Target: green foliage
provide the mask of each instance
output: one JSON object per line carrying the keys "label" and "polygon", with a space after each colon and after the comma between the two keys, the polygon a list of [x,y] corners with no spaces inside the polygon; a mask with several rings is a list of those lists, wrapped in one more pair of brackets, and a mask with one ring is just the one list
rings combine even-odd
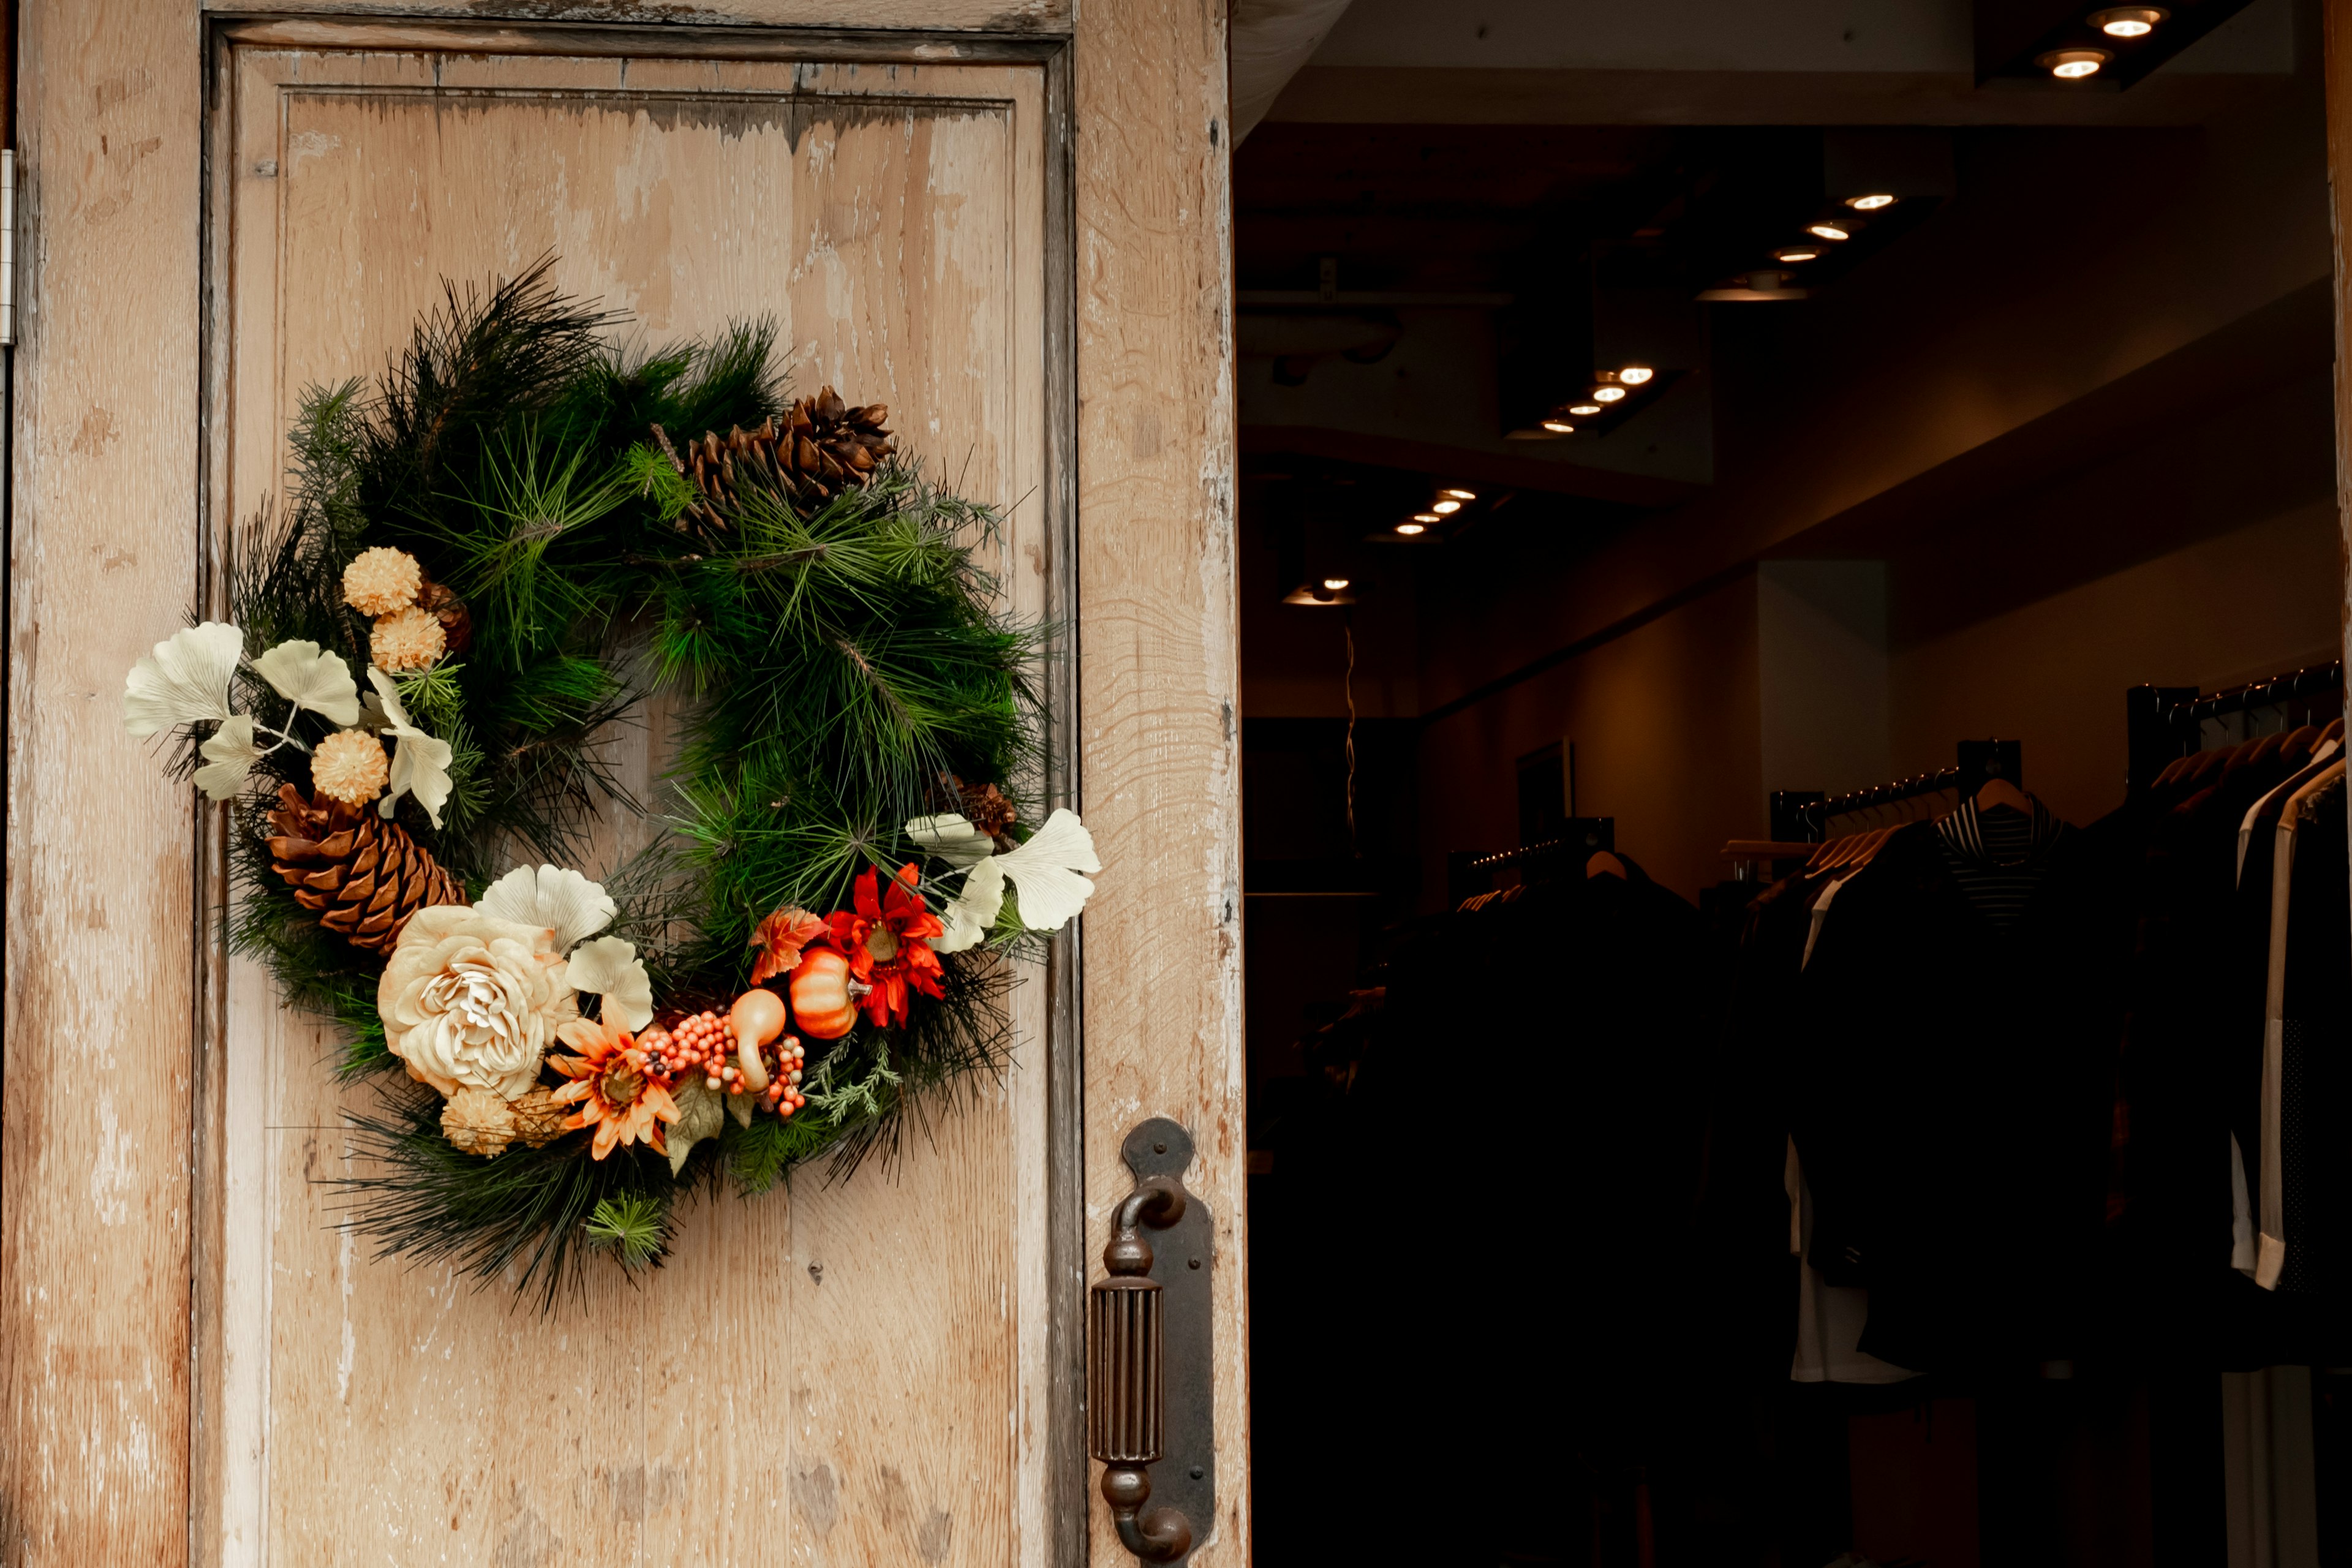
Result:
{"label": "green foliage", "polygon": [[[727,1005],[747,982],[752,927],[777,907],[845,908],[856,876],[919,859],[903,823],[955,805],[954,780],[995,783],[1018,799],[1039,773],[1038,631],[1003,620],[980,552],[994,543],[997,516],[896,461],[823,505],[804,506],[751,484],[714,527],[676,460],[674,445],[781,412],[772,324],[760,322],[632,358],[603,342],[614,319],[554,290],[545,263],[482,294],[451,286],[381,382],[313,391],[296,425],[289,501],[232,566],[231,605],[254,651],[289,636],[312,638],[364,669],[370,626],[341,600],[343,564],[373,544],[404,548],[468,605],[471,647],[400,679],[401,700],[419,725],[451,743],[453,792],[437,829],[408,801],[399,822],[475,890],[521,860],[571,864],[603,881],[621,909],[612,931],[638,948],[665,1016]],[[373,1173],[346,1180],[354,1226],[389,1254],[452,1263],[485,1280],[513,1271],[548,1301],[587,1257],[604,1251],[633,1268],[660,1260],[677,1195],[700,1182],[758,1194],[815,1159],[843,1176],[1005,1060],[1004,967],[981,951],[945,960],[945,1001],[919,997],[904,1028],[861,1027],[816,1055],[804,1109],[789,1120],[763,1112],[697,1145],[676,1178],[661,1156],[626,1149],[594,1162],[582,1134],[485,1159],[457,1152],[439,1132],[437,1097],[397,1074],[376,1074],[383,1108],[352,1122]],[[393,1066],[373,1006],[380,960],[320,930],[271,868],[262,800],[249,800],[236,816],[235,944],[271,966],[290,1001],[325,1012],[342,1026],[347,1078]],[[623,788],[612,751],[654,695],[668,699],[677,763],[649,804]],[[604,814],[659,810],[652,846],[617,867],[588,861]],[[289,746],[263,764],[270,781],[309,789],[307,752]],[[274,721],[285,706],[248,674],[242,706]],[[330,728],[306,713],[295,731],[307,747]]]}

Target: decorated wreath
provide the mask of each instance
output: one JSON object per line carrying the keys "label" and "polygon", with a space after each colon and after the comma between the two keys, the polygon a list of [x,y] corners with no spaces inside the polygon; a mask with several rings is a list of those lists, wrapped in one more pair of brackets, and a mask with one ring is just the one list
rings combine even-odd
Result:
{"label": "decorated wreath", "polygon": [[[980,556],[1000,519],[932,480],[898,450],[884,405],[782,395],[768,324],[647,354],[614,346],[621,319],[557,292],[545,264],[483,293],[451,287],[379,379],[307,393],[293,433],[289,496],[230,563],[228,623],[205,621],[159,643],[126,678],[124,721],[132,736],[177,736],[174,766],[230,813],[233,948],[269,965],[287,1000],[339,1026],[341,1076],[375,1081],[380,1099],[346,1115],[358,1157],[344,1219],[389,1256],[446,1263],[550,1300],[599,1251],[636,1270],[667,1254],[682,1194],[728,1184],[750,1197],[821,1156],[837,1174],[897,1146],[908,1120],[1003,1065],[1009,954],[1076,914],[1099,868],[1087,829],[1066,810],[1031,824],[1042,759],[1038,628],[1007,621]],[[663,694],[675,761],[646,801],[625,788],[613,750]]]}

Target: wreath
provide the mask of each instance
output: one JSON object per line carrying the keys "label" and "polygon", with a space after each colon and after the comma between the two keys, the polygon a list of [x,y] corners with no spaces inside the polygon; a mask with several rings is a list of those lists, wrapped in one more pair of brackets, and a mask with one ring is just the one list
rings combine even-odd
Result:
{"label": "wreath", "polygon": [[[1008,958],[1076,914],[1099,868],[1087,829],[1066,810],[1029,826],[1042,770],[1041,628],[1007,619],[982,556],[1001,518],[934,481],[898,450],[886,407],[782,394],[770,322],[643,354],[614,342],[625,319],[554,289],[548,261],[482,292],[449,285],[379,378],[305,393],[284,504],[256,520],[228,571],[230,620],[181,629],[130,670],[123,705],[131,735],[176,737],[173,767],[229,812],[232,950],[267,963],[287,1000],[338,1025],[341,1077],[379,1086],[367,1110],[345,1111],[362,1173],[333,1179],[378,1256],[447,1264],[551,1300],[600,1252],[634,1272],[666,1257],[683,1194],[726,1184],[751,1197],[823,1156],[837,1177],[1006,1061]],[[650,789],[630,789],[614,742],[648,726],[667,731],[674,762]]]}

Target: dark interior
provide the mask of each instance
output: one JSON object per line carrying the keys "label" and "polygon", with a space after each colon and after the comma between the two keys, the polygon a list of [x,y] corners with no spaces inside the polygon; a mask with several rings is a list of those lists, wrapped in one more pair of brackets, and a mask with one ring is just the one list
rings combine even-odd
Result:
{"label": "dark interior", "polygon": [[[2262,1095],[2263,1000],[2222,893],[2180,894],[2190,774],[2275,785],[2343,710],[2333,267],[2316,3],[2205,0],[2119,38],[2085,7],[2021,0],[1782,7],[1354,0],[1235,151],[1255,1551],[1260,1563],[2160,1565],[2352,1565],[2352,1182],[2323,1160],[2281,1285],[2237,1261],[2221,1099]],[[1966,806],[1982,822],[1984,879],[1953,871],[1974,915],[1869,898]],[[1901,1264],[1819,1258],[1839,1182],[1927,1251]],[[2294,928],[2315,944],[2348,904],[2340,793],[2304,846],[2334,878]],[[2009,931],[2007,833],[2075,858],[2015,895],[2049,935],[2029,961]],[[1862,1341],[1929,1363],[1804,1345],[1856,1281],[1872,1282]],[[2331,1053],[2302,1047],[2284,1116],[2343,1109]],[[2336,952],[2295,971],[2323,1033],[2352,1017]],[[1816,868],[1823,841],[1900,827],[1854,867]],[[1803,907],[1832,881],[1863,913],[1816,917],[1817,973]],[[1828,1009],[1870,1037],[1825,1067]]]}

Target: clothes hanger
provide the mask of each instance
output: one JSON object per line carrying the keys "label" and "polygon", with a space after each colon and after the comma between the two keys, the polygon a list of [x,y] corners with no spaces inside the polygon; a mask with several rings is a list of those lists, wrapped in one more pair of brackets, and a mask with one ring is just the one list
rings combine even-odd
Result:
{"label": "clothes hanger", "polygon": [[1585,866],[1585,875],[1588,879],[1604,875],[1613,876],[1622,880],[1630,880],[1627,869],[1622,861],[1610,851],[1601,850],[1589,857]]}
{"label": "clothes hanger", "polygon": [[1988,780],[1975,795],[1974,804],[1979,812],[1998,807],[2005,807],[2031,816],[2033,811],[2033,800],[2006,778],[1997,776]]}

